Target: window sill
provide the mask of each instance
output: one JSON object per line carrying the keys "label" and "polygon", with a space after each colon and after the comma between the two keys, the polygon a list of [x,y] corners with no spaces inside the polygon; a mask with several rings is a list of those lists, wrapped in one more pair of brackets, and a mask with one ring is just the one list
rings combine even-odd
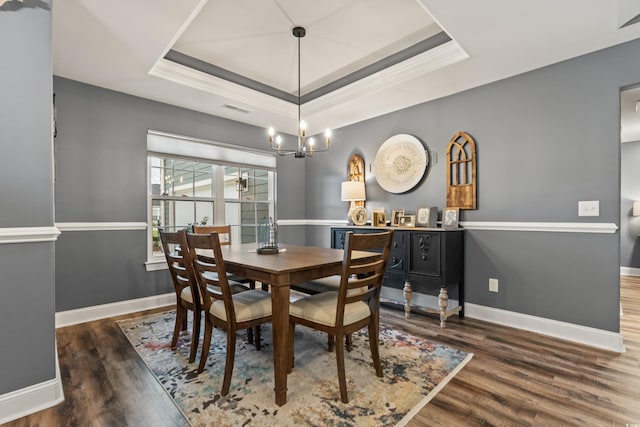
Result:
{"label": "window sill", "polygon": [[149,261],[145,262],[145,267],[147,272],[163,270],[169,269],[167,265],[166,260],[156,260],[154,261]]}

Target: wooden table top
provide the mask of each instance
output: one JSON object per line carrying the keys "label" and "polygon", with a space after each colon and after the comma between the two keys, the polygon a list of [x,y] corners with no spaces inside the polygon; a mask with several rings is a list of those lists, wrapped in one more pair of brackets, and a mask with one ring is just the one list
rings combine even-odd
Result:
{"label": "wooden table top", "polygon": [[[256,254],[256,243],[234,244],[227,246],[222,246],[222,254],[227,272],[256,280],[276,286],[290,285],[336,274],[340,274],[344,253],[343,249],[337,249],[285,244],[279,244],[280,249],[285,250],[275,254]],[[373,254],[360,251],[353,254],[353,258],[365,258]],[[208,255],[205,251],[199,252],[203,255]]]}
{"label": "wooden table top", "polygon": [[247,244],[223,246],[222,251],[225,264],[232,263],[247,265],[275,273],[281,273],[287,271],[294,271],[325,264],[331,264],[337,262],[342,262],[343,256],[343,250],[308,246],[303,246],[284,244],[279,244],[281,252],[274,254],[256,254],[256,243],[251,243]]}

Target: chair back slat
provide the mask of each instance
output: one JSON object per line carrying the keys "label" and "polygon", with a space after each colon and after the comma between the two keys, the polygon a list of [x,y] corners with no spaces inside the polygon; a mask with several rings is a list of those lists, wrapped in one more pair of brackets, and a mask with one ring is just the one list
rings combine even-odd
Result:
{"label": "chair back slat", "polygon": [[[336,313],[336,324],[343,324],[345,305],[365,300],[369,305],[372,312],[379,310],[380,291],[390,253],[393,234],[393,229],[382,233],[362,234],[346,233],[342,272],[338,298],[338,309]],[[375,253],[374,259],[359,260],[351,258],[354,251],[363,251]],[[353,289],[363,288],[363,292],[353,292]]]}
{"label": "chair back slat", "polygon": [[204,234],[217,233],[220,241],[220,245],[224,246],[227,245],[231,245],[232,242],[231,225],[227,224],[226,225],[204,226],[193,225],[193,234]]}
{"label": "chair back slat", "polygon": [[221,246],[218,233],[213,232],[209,234],[201,234],[187,233],[188,250],[187,259],[193,266],[196,278],[202,298],[204,310],[208,311],[215,300],[223,300],[225,308],[227,321],[235,323],[235,314],[231,291],[227,277],[226,270],[222,256]]}
{"label": "chair back slat", "polygon": [[193,271],[184,258],[188,251],[188,247],[185,232],[181,231],[171,232],[160,230],[160,235],[164,254],[178,300],[184,288],[189,287],[191,291],[193,302],[199,310],[201,302],[200,293]]}

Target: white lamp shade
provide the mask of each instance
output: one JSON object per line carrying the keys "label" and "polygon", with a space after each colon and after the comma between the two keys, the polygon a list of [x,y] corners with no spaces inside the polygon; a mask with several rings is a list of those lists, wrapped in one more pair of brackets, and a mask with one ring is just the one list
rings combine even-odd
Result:
{"label": "white lamp shade", "polygon": [[632,215],[635,216],[640,216],[640,201],[634,201],[633,204]]}
{"label": "white lamp shade", "polygon": [[362,201],[366,200],[365,193],[365,183],[362,181],[348,181],[342,182],[341,191],[341,201]]}

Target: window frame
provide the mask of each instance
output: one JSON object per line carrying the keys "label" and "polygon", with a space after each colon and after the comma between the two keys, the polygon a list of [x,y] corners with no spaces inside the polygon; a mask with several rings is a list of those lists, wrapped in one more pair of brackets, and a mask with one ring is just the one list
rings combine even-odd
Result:
{"label": "window frame", "polygon": [[[149,130],[147,136],[146,177],[147,181],[146,198],[147,207],[146,260],[145,265],[148,272],[167,268],[164,255],[153,255],[153,220],[153,200],[186,200],[176,196],[160,196],[152,194],[151,172],[152,168],[151,157],[179,159],[211,164],[213,168],[212,176],[215,184],[211,198],[197,196],[189,197],[188,201],[200,201],[213,202],[213,216],[210,224],[226,224],[226,207],[227,203],[240,205],[244,203],[268,205],[269,215],[275,219],[276,211],[276,155],[270,152],[183,136]],[[268,195],[267,200],[248,200],[241,197],[232,199],[225,198],[224,188],[225,184],[225,166],[237,167],[241,169],[253,169],[267,172]],[[231,227],[241,230],[242,223]],[[245,163],[240,160],[249,161]]]}

